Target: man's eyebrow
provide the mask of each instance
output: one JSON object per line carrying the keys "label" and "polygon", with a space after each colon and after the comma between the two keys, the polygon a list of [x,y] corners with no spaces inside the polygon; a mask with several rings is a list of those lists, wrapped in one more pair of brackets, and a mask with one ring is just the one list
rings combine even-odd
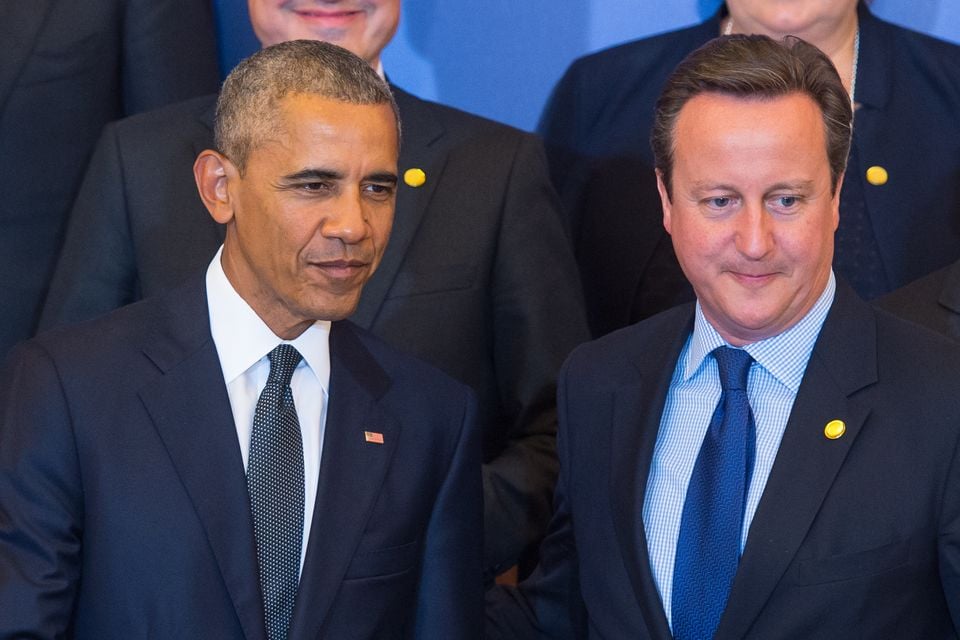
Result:
{"label": "man's eyebrow", "polygon": [[396,184],[398,181],[398,177],[396,174],[389,172],[377,172],[366,176],[363,180],[382,183]]}
{"label": "man's eyebrow", "polygon": [[799,180],[795,181],[786,181],[777,183],[771,186],[768,190],[768,192],[784,190],[791,191],[802,191],[809,190],[816,184],[811,180]]}
{"label": "man's eyebrow", "polygon": [[692,183],[692,191],[696,193],[711,191],[737,192],[739,190],[731,185],[720,183],[715,183],[703,181],[696,181]]}
{"label": "man's eyebrow", "polygon": [[[767,193],[781,190],[798,191],[809,190],[815,185],[814,181],[810,180],[798,180],[796,181],[784,181],[776,183],[766,189]],[[738,189],[731,185],[720,183],[711,183],[704,181],[697,181],[692,184],[692,190],[696,193],[700,193],[708,191],[725,191],[738,192]]]}
{"label": "man's eyebrow", "polygon": [[343,174],[338,171],[313,168],[307,168],[292,174],[281,177],[284,182],[295,182],[309,180],[339,180],[343,178]]}

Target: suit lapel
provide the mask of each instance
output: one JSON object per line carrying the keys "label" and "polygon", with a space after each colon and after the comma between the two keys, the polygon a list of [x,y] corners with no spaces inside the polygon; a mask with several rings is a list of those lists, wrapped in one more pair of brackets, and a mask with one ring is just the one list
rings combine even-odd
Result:
{"label": "suit lapel", "polygon": [[889,111],[890,98],[894,91],[893,82],[901,68],[894,51],[887,43],[890,36],[862,1],[858,9],[861,52],[872,52],[868,55],[862,54],[857,67],[855,98],[857,105],[853,142],[858,166],[848,168],[844,181],[857,180],[876,240],[887,277],[895,278],[911,271],[905,263],[904,238],[908,237],[915,222],[911,216],[904,215],[901,209],[902,205],[888,187],[870,185],[866,178],[866,169],[874,164],[888,168],[895,179],[902,162],[898,160],[902,155],[885,130],[894,116]]}
{"label": "suit lapel", "polygon": [[[769,478],[749,532],[748,540],[716,638],[743,638],[794,558],[870,411],[869,401],[855,393],[877,381],[875,320],[870,308],[842,283],[838,283],[837,295],[811,356]],[[836,418],[846,424],[845,435],[835,440],[825,438],[824,426]]]}
{"label": "suit lapel", "polygon": [[[325,431],[317,497],[312,526],[289,637],[317,638],[369,519],[400,437],[400,425],[378,406],[378,401],[390,385],[390,380],[356,336],[352,327],[345,323],[334,323],[330,336],[331,359],[330,401]],[[382,434],[383,444],[366,442],[364,431]]]}
{"label": "suit lapel", "polygon": [[[441,143],[446,131],[435,117],[429,104],[397,88],[392,86],[402,120],[402,141],[398,166],[400,177],[394,222],[389,243],[378,269],[364,288],[358,307],[351,320],[364,328],[370,328],[386,296],[396,277],[408,248],[416,233],[446,164],[448,147]],[[426,181],[421,187],[411,187],[403,181],[404,172],[412,168],[422,169],[426,175]]]}
{"label": "suit lapel", "polygon": [[642,516],[647,481],[664,405],[675,363],[692,328],[692,305],[688,305],[684,321],[679,322],[680,329],[671,340],[644,341],[644,352],[633,357],[632,362],[638,368],[639,378],[637,383],[622,386],[613,392],[613,409],[611,435],[611,472],[609,492],[611,498],[617,536],[628,575],[652,638],[671,638],[670,632],[661,601],[651,570]]}
{"label": "suit lapel", "polygon": [[13,87],[33,49],[40,30],[52,6],[51,0],[32,0],[20,2],[8,0],[0,3],[0,40],[3,44],[4,53],[0,61],[0,114],[11,93]]}
{"label": "suit lapel", "polygon": [[254,542],[242,458],[217,352],[209,331],[205,291],[199,278],[169,295],[167,331],[157,333],[143,351],[164,374],[160,381],[140,391],[140,396],[193,503],[219,567],[247,640],[265,638],[264,618],[259,586]]}

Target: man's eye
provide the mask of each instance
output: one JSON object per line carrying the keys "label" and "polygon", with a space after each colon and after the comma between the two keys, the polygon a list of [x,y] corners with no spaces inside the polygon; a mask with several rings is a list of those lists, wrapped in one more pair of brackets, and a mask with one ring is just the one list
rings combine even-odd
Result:
{"label": "man's eye", "polygon": [[309,182],[307,183],[301,183],[299,186],[300,189],[307,191],[321,191],[329,188],[329,184],[322,182]]}
{"label": "man's eye", "polygon": [[770,206],[774,209],[781,212],[791,212],[797,209],[802,201],[802,197],[795,195],[779,195],[772,198]]}
{"label": "man's eye", "polygon": [[394,190],[393,186],[382,184],[368,184],[364,186],[364,191],[373,196],[381,198],[385,198],[390,196]]}
{"label": "man's eye", "polygon": [[715,210],[721,210],[729,208],[734,204],[734,198],[730,196],[717,196],[706,199],[705,203],[708,208]]}

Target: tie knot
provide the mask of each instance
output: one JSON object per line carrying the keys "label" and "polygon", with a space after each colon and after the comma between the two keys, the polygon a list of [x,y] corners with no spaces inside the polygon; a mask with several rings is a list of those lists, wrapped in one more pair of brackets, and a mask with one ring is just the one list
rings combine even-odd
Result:
{"label": "tie knot", "polygon": [[713,354],[717,362],[720,380],[723,391],[741,390],[746,391],[749,371],[753,358],[744,350],[721,346],[714,350]]}
{"label": "tie knot", "polygon": [[302,358],[301,354],[292,346],[288,344],[281,344],[276,347],[267,355],[270,362],[270,369],[267,384],[278,384],[284,387],[289,385],[294,371]]}

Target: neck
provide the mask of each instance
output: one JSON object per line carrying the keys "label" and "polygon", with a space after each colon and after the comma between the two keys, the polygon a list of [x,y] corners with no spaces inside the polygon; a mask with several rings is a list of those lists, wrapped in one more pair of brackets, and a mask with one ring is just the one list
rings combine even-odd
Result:
{"label": "neck", "polygon": [[750,17],[731,10],[729,16],[720,24],[723,35],[732,33],[761,34],[779,40],[788,35],[796,36],[816,46],[829,57],[838,71],[845,88],[850,92],[853,81],[853,70],[855,63],[855,43],[858,31],[858,20],[856,12],[852,12],[841,20],[833,22],[817,21],[802,29],[789,31],[771,31],[768,27],[750,19]]}

